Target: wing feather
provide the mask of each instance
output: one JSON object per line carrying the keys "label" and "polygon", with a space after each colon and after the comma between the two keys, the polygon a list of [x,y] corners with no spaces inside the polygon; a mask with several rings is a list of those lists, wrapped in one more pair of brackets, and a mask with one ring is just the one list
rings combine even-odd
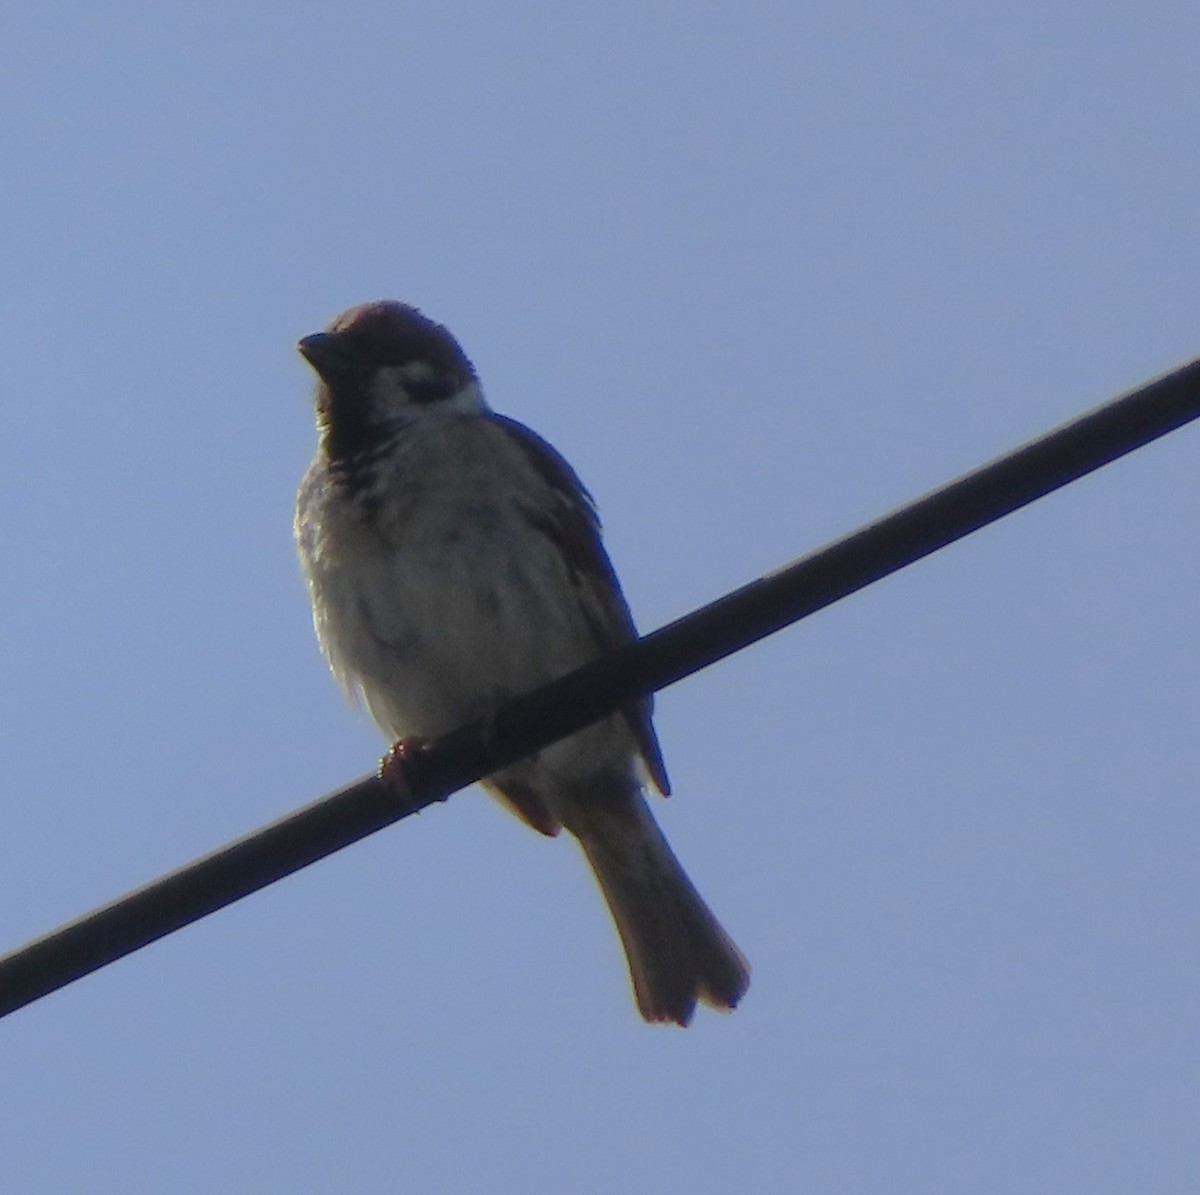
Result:
{"label": "wing feather", "polygon": [[[601,539],[601,525],[594,500],[568,462],[550,444],[519,422],[496,413],[487,416],[502,428],[519,447],[557,498],[551,506],[528,506],[525,512],[536,527],[552,540],[567,565],[576,589],[582,613],[596,641],[598,654],[606,654],[638,638],[636,627],[612,564]],[[660,746],[652,724],[652,697],[629,705],[622,711],[632,733],[649,776],[662,795],[669,795],[670,787]]]}

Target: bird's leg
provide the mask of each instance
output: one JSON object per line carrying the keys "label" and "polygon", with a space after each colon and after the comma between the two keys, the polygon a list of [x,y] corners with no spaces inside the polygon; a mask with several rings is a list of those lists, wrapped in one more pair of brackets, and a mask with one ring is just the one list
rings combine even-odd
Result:
{"label": "bird's leg", "polygon": [[380,761],[377,775],[394,797],[406,801],[411,799],[411,790],[404,770],[405,764],[413,759],[418,754],[429,749],[436,740],[415,736],[411,736],[399,740],[392,745]]}

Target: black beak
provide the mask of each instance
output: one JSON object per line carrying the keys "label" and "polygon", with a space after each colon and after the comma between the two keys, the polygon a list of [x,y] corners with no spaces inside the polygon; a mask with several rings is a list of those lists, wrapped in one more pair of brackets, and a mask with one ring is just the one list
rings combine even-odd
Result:
{"label": "black beak", "polygon": [[320,332],[301,338],[296,348],[323,380],[331,383],[357,371],[357,365],[354,355],[348,348],[343,337],[336,333]]}

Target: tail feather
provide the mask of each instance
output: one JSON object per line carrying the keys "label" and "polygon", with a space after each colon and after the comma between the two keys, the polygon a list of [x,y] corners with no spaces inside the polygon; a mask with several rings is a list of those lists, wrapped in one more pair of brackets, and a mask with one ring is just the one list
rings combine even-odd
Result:
{"label": "tail feather", "polygon": [[750,984],[748,962],[699,895],[673,853],[640,792],[630,792],[617,802],[576,801],[565,826],[579,841],[609,907],[626,953],[638,1009],[647,1021],[689,1024],[698,1000],[719,1009],[733,1009]]}

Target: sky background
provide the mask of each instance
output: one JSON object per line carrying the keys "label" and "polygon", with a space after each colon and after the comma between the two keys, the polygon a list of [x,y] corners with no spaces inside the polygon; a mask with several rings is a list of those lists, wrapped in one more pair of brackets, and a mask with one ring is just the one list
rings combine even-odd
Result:
{"label": "sky background", "polygon": [[[1200,352],[1200,105],[1195,4],[550,3],[326,4],[279,4],[7,4],[0,92],[4,464],[1,470],[0,949],[13,947],[370,770],[385,744],[336,691],[317,652],[290,538],[292,494],[312,450],[311,379],[293,344],[353,302],[402,297],[452,327],[476,363],[493,406],[537,428],[573,462],[600,502],[609,546],[642,629],[650,630]],[[1200,1186],[1200,641],[1200,428],[1187,428],[660,695],[657,722],[677,796],[655,807],[687,868],[755,966],[751,993],[730,1017],[702,1011],[688,1031],[646,1027],[635,1016],[615,934],[572,843],[540,839],[472,789],[0,1022],[0,1190],[25,1193],[140,1192],[1187,1192]]]}

